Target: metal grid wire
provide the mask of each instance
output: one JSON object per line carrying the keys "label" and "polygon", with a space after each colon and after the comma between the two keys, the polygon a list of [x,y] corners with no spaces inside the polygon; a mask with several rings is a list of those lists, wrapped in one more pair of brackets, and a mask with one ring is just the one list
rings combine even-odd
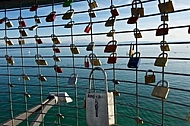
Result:
{"label": "metal grid wire", "polygon": [[[146,126],[158,125],[177,126],[181,125],[186,126],[190,125],[188,121],[190,121],[189,113],[190,105],[189,69],[189,52],[188,47],[190,43],[188,40],[188,33],[189,24],[183,24],[182,18],[175,18],[189,12],[190,8],[182,8],[166,13],[160,13],[158,9],[146,11],[148,5],[157,7],[159,3],[157,0],[147,0],[142,1],[142,7],[145,12],[143,16],[133,16],[139,20],[130,25],[126,23],[131,17],[132,1],[119,3],[115,0],[104,2],[107,5],[101,6],[103,2],[99,0],[95,2],[100,3],[98,8],[93,9],[89,11],[88,1],[81,1],[73,2],[69,7],[62,7],[64,2],[57,3],[52,0],[51,4],[38,6],[38,9],[32,12],[28,11],[31,7],[22,7],[22,1],[19,2],[20,7],[8,9],[0,9],[1,20],[0,35],[1,46],[0,49],[0,76],[1,80],[0,85],[0,124],[17,125],[45,125],[82,126],[86,125],[86,121],[85,110],[82,106],[86,92],[88,88],[89,74],[94,67],[93,63],[90,67],[84,65],[87,61],[89,54],[96,54],[108,76],[109,91],[114,91],[115,123],[122,126],[129,125],[139,125],[143,122]],[[160,79],[163,87],[165,80],[170,83],[168,98],[158,98],[151,96],[151,93]],[[104,49],[109,41],[113,41],[118,39],[117,50],[112,56],[117,58],[116,63],[107,64],[110,53],[105,53]],[[59,92],[67,92],[73,101],[71,103],[59,102],[54,105],[55,101],[48,97],[50,92],[56,92],[59,98]],[[157,25],[162,24],[169,24],[169,34],[162,34],[160,37],[154,36],[159,27],[146,23],[153,21],[157,20]],[[168,59],[168,66],[157,67],[153,65],[158,55],[164,53],[169,54]],[[116,17],[115,25],[111,24],[109,28],[104,26],[110,16],[110,5],[119,11],[120,15]],[[93,76],[95,81],[93,85],[95,91],[104,90],[97,83],[104,81],[101,74]],[[152,83],[145,83],[145,76],[149,69],[153,70],[156,80]],[[131,58],[135,58],[141,63],[138,67],[131,68],[127,67],[127,63]],[[61,20],[67,11],[74,9],[74,17],[67,20]],[[46,22],[47,15],[55,11],[57,16],[54,21]],[[132,57],[129,53],[130,46],[134,46],[134,52],[140,52],[140,57],[136,56]],[[171,36],[174,31],[183,35],[176,36],[170,41],[167,40],[167,36]],[[87,46],[94,41],[95,47],[90,51],[86,51]],[[77,80],[75,84],[68,84],[68,80],[72,78],[73,74]],[[159,46],[164,47],[168,46],[172,50],[160,50]],[[19,21],[26,23],[26,26],[18,27]],[[160,21],[160,17],[167,17],[168,14],[169,20]],[[25,119],[16,117],[24,112]],[[108,37],[109,31],[114,31],[114,34]],[[37,114],[42,114],[39,117],[41,121],[36,120]],[[89,12],[94,12],[95,16],[89,16]],[[175,20],[178,20],[178,24],[171,23]],[[134,37],[134,33],[143,37]],[[33,22],[38,18],[41,22]],[[138,7],[138,0],[134,8]],[[187,39],[181,38],[184,34]],[[33,3],[38,5],[38,0]],[[150,40],[150,35],[155,41]],[[46,111],[42,108],[49,107]],[[167,41],[166,43],[159,43],[162,41]],[[174,9],[177,4],[174,3]],[[137,27],[140,31],[135,30]],[[71,47],[76,47],[75,50]],[[89,32],[87,28],[90,27]],[[164,0],[164,3],[168,2]]]}

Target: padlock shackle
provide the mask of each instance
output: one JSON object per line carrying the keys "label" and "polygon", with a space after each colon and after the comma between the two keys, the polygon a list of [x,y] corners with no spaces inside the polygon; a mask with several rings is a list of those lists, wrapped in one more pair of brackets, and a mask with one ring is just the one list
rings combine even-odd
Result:
{"label": "padlock shackle", "polygon": [[165,44],[165,45],[169,44],[165,41],[161,41],[160,44],[160,45]]}
{"label": "padlock shackle", "polygon": [[[141,4],[141,9],[143,6],[143,5],[141,1],[142,0],[133,0],[132,3],[132,8],[136,8],[138,6],[134,7],[134,5]],[[138,2],[137,3],[137,1],[138,1]]]}
{"label": "padlock shackle", "polygon": [[[166,23],[164,24],[162,24],[158,26],[158,29],[161,29],[159,28],[163,26],[163,28],[168,28],[168,24]],[[165,26],[167,27],[164,27]]]}
{"label": "padlock shackle", "polygon": [[72,77],[78,77],[78,74],[74,73],[73,73],[69,76]]}
{"label": "padlock shackle", "polygon": [[130,51],[133,50],[134,50],[134,44],[131,43],[130,46]]}
{"label": "padlock shackle", "polygon": [[[111,40],[113,41],[109,41],[107,45],[113,45],[117,45],[117,41],[115,40]],[[113,44],[111,44],[111,43],[112,43]]]}
{"label": "padlock shackle", "polygon": [[85,61],[88,61],[88,57],[87,54],[84,58]]}
{"label": "padlock shackle", "polygon": [[154,71],[152,69],[148,69],[146,72],[146,77],[148,74],[148,72],[152,72],[154,76]]}
{"label": "padlock shackle", "polygon": [[[158,0],[159,3],[161,3],[161,0]],[[171,1],[173,0],[169,0],[167,1]],[[166,1],[165,3],[167,3]]]}
{"label": "padlock shackle", "polygon": [[[163,82],[163,88],[164,87],[169,87],[169,82],[165,80],[161,80],[157,82],[156,86],[159,86],[160,85],[161,87]],[[167,85],[165,86],[164,85],[165,83]]]}
{"label": "padlock shackle", "polygon": [[110,8],[112,10],[117,8],[113,5],[111,5]]}
{"label": "padlock shackle", "polygon": [[70,44],[70,49],[75,48],[76,48],[75,44]]}
{"label": "padlock shackle", "polygon": [[97,57],[94,53],[90,53],[89,56],[89,57],[92,61],[92,59],[97,59]]}
{"label": "padlock shackle", "polygon": [[166,55],[166,59],[168,56],[168,54],[166,53],[161,53],[161,55],[160,53],[158,57],[160,57]]}
{"label": "padlock shackle", "polygon": [[101,70],[103,72],[104,76],[104,81],[105,89],[105,93],[109,92],[108,91],[107,79],[107,75],[105,71],[102,67],[97,67],[93,68],[89,76],[89,86],[88,93],[90,93],[91,87],[91,83],[94,71],[97,70]]}
{"label": "padlock shackle", "polygon": [[137,55],[137,57],[140,57],[140,52],[136,52],[131,56],[134,57],[134,55]]}
{"label": "padlock shackle", "polygon": [[117,57],[117,53],[116,52],[112,52],[110,55],[110,57]]}
{"label": "padlock shackle", "polygon": [[39,58],[43,59],[43,58],[40,54],[36,54],[35,56],[35,60],[39,60]]}
{"label": "padlock shackle", "polygon": [[137,28],[136,28],[132,31],[135,33],[140,33],[140,30]]}

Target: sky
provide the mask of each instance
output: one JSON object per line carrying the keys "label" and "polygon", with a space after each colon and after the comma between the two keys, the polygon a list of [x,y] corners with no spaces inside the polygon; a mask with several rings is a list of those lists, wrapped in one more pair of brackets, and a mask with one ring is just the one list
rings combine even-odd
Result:
{"label": "sky", "polygon": [[[113,0],[114,6],[118,7],[117,9],[120,15],[116,18],[117,20],[114,26],[115,32],[126,31],[131,31],[135,28],[135,24],[127,24],[127,19],[121,20],[122,19],[131,17],[131,5],[129,6],[121,7],[121,5],[128,5],[132,3],[132,0]],[[72,6],[76,13],[74,15],[72,20],[76,23],[87,23],[80,25],[74,25],[73,30],[73,34],[88,34],[84,32],[84,30],[90,20],[88,14],[89,13],[78,13],[76,12],[87,11],[89,8],[88,3],[85,1],[81,2],[73,3]],[[167,22],[169,27],[184,26],[189,25],[190,15],[187,13],[190,13],[189,10],[175,13],[169,13],[169,21]],[[160,19],[160,14],[155,16],[147,17],[143,17],[138,20],[138,29],[142,30],[151,29],[157,29],[159,25],[163,23]],[[105,21],[111,16],[110,9],[106,9],[98,12],[98,9],[105,8],[109,8],[111,4],[109,0],[95,0],[98,4],[98,8],[94,9],[97,17],[92,19],[93,22],[100,21]],[[190,34],[188,34],[188,27],[184,27],[186,28],[170,29],[168,35],[166,35],[166,40],[174,42],[183,41],[188,41],[190,37]],[[18,25],[18,20],[17,20],[20,15],[20,11],[7,11],[7,16],[12,22],[14,26],[12,29],[8,29],[7,34],[9,38],[19,38]],[[31,12],[27,9],[21,11],[21,16],[24,18],[32,18],[30,19],[25,19],[27,26],[26,30],[28,34],[28,37],[34,37],[36,33],[35,31],[29,31],[28,28],[36,24],[35,23],[33,18],[36,12]],[[63,8],[61,4],[54,6],[54,10],[58,14],[54,23],[57,25],[62,25],[67,24],[70,20],[62,20],[62,15],[68,11],[70,7],[64,7]],[[144,9],[145,15],[157,14],[159,13],[158,4],[157,0],[151,2],[143,3],[143,7]],[[45,22],[45,17],[52,11],[52,7],[42,7],[38,8],[37,15],[41,17],[42,23],[38,26],[47,26],[53,24]],[[155,36],[156,31],[149,31],[147,32],[141,32],[143,37],[138,40],[140,41],[161,41],[162,37]],[[174,0],[172,1],[175,11],[190,8],[190,1],[180,0]],[[112,27],[105,27],[105,22],[101,23],[93,23],[93,33],[106,33],[110,31]],[[119,34],[115,34],[115,39],[120,42],[126,42],[135,41],[135,39],[132,32],[131,33]],[[71,33],[71,29],[66,29],[62,26],[58,27],[55,27],[54,32],[57,36],[62,35],[68,35]],[[44,28],[38,28],[38,36],[51,36],[53,29],[50,27],[46,27]],[[72,39],[76,42],[89,42],[91,38],[89,34],[89,36],[76,36]],[[111,39],[105,35],[100,35],[98,36],[92,36],[95,42],[106,42]],[[66,42],[71,41],[71,37],[62,37],[60,41]],[[5,33],[2,29],[0,32],[0,39],[4,38]],[[51,42],[51,37],[46,38],[42,39],[47,42]],[[4,12],[0,11],[0,18],[4,18]],[[29,42],[34,42],[34,38],[26,40]],[[13,43],[17,43],[17,39],[12,39]],[[1,29],[5,27],[4,24],[0,24]],[[165,0],[161,0],[162,3]],[[0,40],[1,42],[4,40]]]}

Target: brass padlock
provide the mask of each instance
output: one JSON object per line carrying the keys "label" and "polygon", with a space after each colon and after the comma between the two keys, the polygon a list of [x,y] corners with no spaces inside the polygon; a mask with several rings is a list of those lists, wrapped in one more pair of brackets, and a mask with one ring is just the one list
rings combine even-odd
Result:
{"label": "brass padlock", "polygon": [[[147,72],[146,70],[146,74],[144,78],[145,78],[145,83],[154,83],[155,82],[155,78],[154,71],[153,72],[150,68]],[[152,74],[147,74],[150,72],[152,72]]]}
{"label": "brass padlock", "polygon": [[94,0],[90,3],[89,1],[88,1],[90,9],[93,9],[98,7],[98,3]]}
{"label": "brass padlock", "polygon": [[48,65],[47,61],[39,54],[36,54],[35,56],[35,60],[38,66],[39,65]]}
{"label": "brass padlock", "polygon": [[4,37],[5,42],[7,46],[9,46],[14,45],[12,41],[7,37]]}
{"label": "brass padlock", "polygon": [[189,123],[190,121],[190,112],[189,112],[186,117],[186,119]]}
{"label": "brass padlock", "polygon": [[154,88],[152,92],[152,96],[164,99],[166,99],[168,95],[169,91],[169,82],[164,80],[160,80]]}
{"label": "brass padlock", "polygon": [[8,28],[13,27],[13,23],[7,18],[6,19],[6,25]]}
{"label": "brass padlock", "polygon": [[25,44],[25,40],[21,37],[18,38],[19,45],[24,45]]}
{"label": "brass padlock", "polygon": [[160,43],[160,47],[161,51],[170,51],[170,49],[169,44],[165,41],[161,41]]}
{"label": "brass padlock", "polygon": [[174,8],[173,5],[172,0],[168,0],[168,2],[165,2],[161,3],[161,0],[158,0],[159,2],[158,6],[160,13],[169,12],[174,12]]}
{"label": "brass padlock", "polygon": [[95,45],[95,43],[94,42],[90,42],[87,47],[86,50],[87,51],[92,51],[94,49]]}
{"label": "brass padlock", "polygon": [[130,46],[129,53],[129,57],[132,57],[135,52],[134,48],[134,44],[131,43]]}
{"label": "brass padlock", "polygon": [[168,54],[166,53],[161,53],[156,59],[154,65],[155,66],[163,67],[167,66],[168,58]]}
{"label": "brass padlock", "polygon": [[5,55],[5,57],[7,61],[8,64],[14,65],[15,62],[12,56]]}
{"label": "brass padlock", "polygon": [[[131,15],[134,15],[135,17],[139,15],[142,17],[143,15],[144,17],[144,10],[141,0],[133,0],[132,5],[131,11]],[[140,4],[140,7],[138,7],[138,4]]]}
{"label": "brass padlock", "polygon": [[79,54],[80,52],[78,48],[73,44],[70,44],[70,49],[73,55],[74,54]]}
{"label": "brass padlock", "polygon": [[71,9],[69,10],[64,14],[62,18],[63,20],[72,19],[72,18],[74,14],[74,9]]}
{"label": "brass padlock", "polygon": [[142,35],[139,29],[137,28],[136,27],[133,31],[134,33],[134,37],[137,38],[142,38]]}
{"label": "brass padlock", "polygon": [[42,81],[47,81],[46,77],[41,74],[39,74],[38,77],[39,80]]}
{"label": "brass padlock", "polygon": [[96,17],[96,15],[94,11],[90,9],[88,10],[89,16],[89,17],[94,18]]}
{"label": "brass padlock", "polygon": [[89,54],[89,60],[90,58],[91,65],[97,66],[101,66],[103,64],[101,62],[94,53],[90,53],[92,54]]}
{"label": "brass padlock", "polygon": [[113,37],[115,33],[115,30],[114,29],[110,30],[107,34],[107,37]]}
{"label": "brass padlock", "polygon": [[51,37],[54,45],[55,44],[60,44],[61,42],[59,38],[54,34],[51,35]]}
{"label": "brass padlock", "polygon": [[53,54],[53,58],[55,62],[60,62],[61,60],[58,56],[54,55]]}

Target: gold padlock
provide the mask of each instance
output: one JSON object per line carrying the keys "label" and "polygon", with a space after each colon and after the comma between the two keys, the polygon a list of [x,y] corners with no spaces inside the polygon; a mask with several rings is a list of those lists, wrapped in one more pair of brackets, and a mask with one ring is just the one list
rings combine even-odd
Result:
{"label": "gold padlock", "polygon": [[98,7],[98,3],[94,0],[92,0],[94,1],[90,3],[88,0],[89,4],[90,9],[93,9]]}
{"label": "gold padlock", "polygon": [[173,5],[172,0],[168,0],[168,2],[165,2],[161,3],[161,0],[159,0],[158,8],[159,8],[160,13],[169,12],[174,12],[174,8]]}
{"label": "gold padlock", "polygon": [[71,52],[74,54],[79,54],[80,52],[78,48],[73,44],[71,44],[70,47]]}
{"label": "gold padlock", "polygon": [[24,45],[25,44],[25,40],[21,37],[18,38],[19,45]]}
{"label": "gold padlock", "polygon": [[170,49],[169,44],[165,41],[161,41],[160,43],[160,47],[161,51],[170,51]]}
{"label": "gold padlock", "polygon": [[47,61],[39,54],[36,54],[35,56],[35,60],[38,66],[39,65],[48,65]]}
{"label": "gold padlock", "polygon": [[142,38],[142,35],[139,29],[137,28],[136,27],[133,31],[134,33],[134,37],[137,38]]}
{"label": "gold padlock", "polygon": [[115,30],[114,29],[110,30],[107,34],[107,37],[113,37],[115,33]]}
{"label": "gold padlock", "polygon": [[154,65],[155,66],[163,67],[167,66],[168,58],[168,54],[166,53],[161,53],[156,59]]}
{"label": "gold padlock", "polygon": [[7,37],[4,37],[5,42],[7,46],[9,46],[14,45],[12,41]]}
{"label": "gold padlock", "polygon": [[8,28],[13,27],[13,24],[7,17],[6,21],[6,25]]}
{"label": "gold padlock", "polygon": [[14,65],[15,62],[12,56],[5,55],[5,57],[7,61],[8,64]]}
{"label": "gold padlock", "polygon": [[[160,80],[154,88],[152,92],[152,96],[165,99],[167,98],[169,91],[169,82],[164,80]],[[167,85],[164,85],[165,84]]]}
{"label": "gold padlock", "polygon": [[[144,16],[144,10],[141,0],[133,0],[132,5],[131,11],[131,15],[138,16],[140,15],[141,17]],[[140,4],[140,7],[137,7],[138,4]]]}
{"label": "gold padlock", "polygon": [[101,66],[102,65],[101,62],[94,53],[90,53],[92,54],[89,54],[89,58],[92,65],[97,66]]}
{"label": "gold padlock", "polygon": [[56,35],[52,34],[51,37],[54,44],[60,44],[62,42],[60,40]]}
{"label": "gold padlock", "polygon": [[131,43],[130,46],[129,53],[129,57],[132,57],[135,52],[134,48],[134,44]]}
{"label": "gold padlock", "polygon": [[[144,78],[145,78],[145,83],[154,83],[155,82],[155,78],[154,71],[153,72],[150,68],[147,72],[146,70],[146,74]],[[152,72],[152,74],[148,74],[148,72]]]}

